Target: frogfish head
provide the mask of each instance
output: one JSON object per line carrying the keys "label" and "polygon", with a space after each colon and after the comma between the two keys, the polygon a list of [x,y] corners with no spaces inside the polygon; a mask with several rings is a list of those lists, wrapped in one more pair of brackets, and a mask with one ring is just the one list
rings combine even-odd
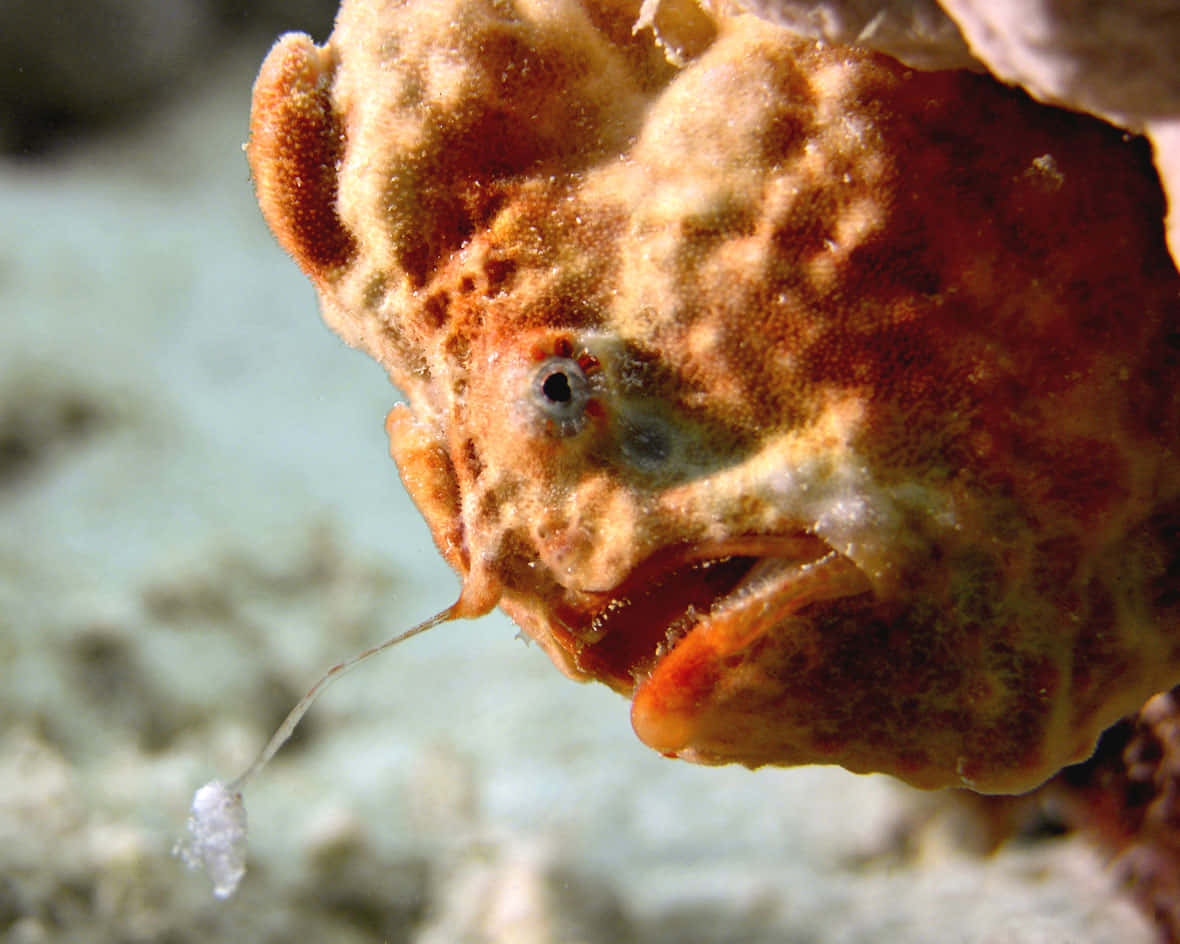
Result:
{"label": "frogfish head", "polygon": [[1094,120],[1049,109],[975,74],[914,72],[873,53],[816,45],[754,18],[714,16],[689,3],[653,32],[634,29],[639,3],[408,2],[346,3],[326,46],[290,34],[271,51],[256,85],[249,155],[265,218],[317,287],[326,320],[385,366],[407,399],[386,423],[400,475],[464,587],[455,613],[474,616],[500,605],[571,678],[601,681],[631,698],[634,730],[654,750],[701,763],[830,764],[892,774],[924,788],[960,784],[991,793],[1027,789],[1087,754],[1104,727],[1180,677],[1179,279],[1163,242],[1161,193],[1143,146]]}

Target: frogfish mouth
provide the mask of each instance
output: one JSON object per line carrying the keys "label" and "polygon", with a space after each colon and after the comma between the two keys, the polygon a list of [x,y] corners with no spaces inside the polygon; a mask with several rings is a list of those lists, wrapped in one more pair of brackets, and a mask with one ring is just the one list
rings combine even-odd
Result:
{"label": "frogfish mouth", "polygon": [[662,553],[645,562],[587,612],[560,612],[551,631],[556,642],[567,652],[574,671],[604,682],[633,698],[632,720],[637,733],[647,745],[669,754],[698,752],[693,721],[700,703],[718,687],[718,670],[737,668],[761,636],[781,629],[791,617],[799,618],[817,604],[870,592],[869,582],[857,568],[814,537],[804,535],[794,538],[748,538]]}
{"label": "frogfish mouth", "polygon": [[327,44],[290,33],[271,50],[255,87],[248,155],[265,220],[314,283],[325,319],[343,338],[377,358],[406,398],[387,418],[392,453],[406,487],[464,586],[453,615],[474,617],[500,605],[569,677],[600,681],[631,698],[633,728],[656,751],[701,763],[840,764],[856,772],[883,771],[925,788],[960,784],[984,792],[1024,791],[1089,753],[1104,728],[1180,677],[1180,282],[1163,237],[1164,200],[1145,144],[1089,117],[1043,106],[981,74],[915,70],[876,53],[815,43],[755,17],[714,12],[714,4],[620,0],[346,0]]}

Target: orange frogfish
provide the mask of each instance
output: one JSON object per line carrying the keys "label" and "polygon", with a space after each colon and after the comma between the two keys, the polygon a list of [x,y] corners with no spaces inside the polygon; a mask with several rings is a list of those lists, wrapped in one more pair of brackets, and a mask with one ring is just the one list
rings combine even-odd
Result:
{"label": "orange frogfish", "polygon": [[631,699],[634,731],[657,752],[705,764],[828,764],[887,773],[926,789],[959,784],[984,793],[1024,791],[1090,754],[1101,731],[1180,679],[1180,280],[1164,241],[1164,202],[1146,144],[1090,117],[1044,106],[982,74],[913,70],[877,53],[816,43],[752,16],[715,14],[688,0],[346,0],[325,46],[291,33],[274,46],[256,82],[248,153],[262,211],[277,237],[315,284],[327,323],[382,364],[408,400],[390,412],[386,428],[402,479],[464,587],[453,615],[476,616],[500,605],[570,678],[601,681]]}

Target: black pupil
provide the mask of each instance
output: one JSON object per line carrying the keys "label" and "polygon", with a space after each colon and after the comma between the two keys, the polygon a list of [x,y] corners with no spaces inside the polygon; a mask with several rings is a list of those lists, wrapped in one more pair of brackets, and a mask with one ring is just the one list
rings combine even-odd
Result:
{"label": "black pupil", "polygon": [[542,394],[550,401],[554,403],[567,403],[571,401],[573,394],[568,376],[564,372],[557,371],[546,377],[542,384]]}

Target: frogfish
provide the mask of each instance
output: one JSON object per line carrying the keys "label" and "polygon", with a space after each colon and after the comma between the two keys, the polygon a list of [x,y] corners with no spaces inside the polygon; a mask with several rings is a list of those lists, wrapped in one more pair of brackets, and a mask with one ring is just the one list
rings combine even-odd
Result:
{"label": "frogfish", "polygon": [[388,414],[387,432],[401,478],[463,586],[451,616],[474,617],[500,606],[569,678],[602,682],[630,699],[635,734],[661,754],[703,764],[837,764],[856,772],[883,772],[922,788],[962,786],[984,794],[1024,792],[1091,754],[1102,731],[1180,679],[1180,279],[1163,237],[1164,200],[1146,143],[1091,117],[1043,105],[981,73],[918,70],[871,51],[819,43],[750,15],[722,14],[689,0],[346,0],[327,43],[288,33],[271,50],[255,85],[248,156],[261,208],[273,232],[314,284],[327,324],[381,363],[406,399]]}

